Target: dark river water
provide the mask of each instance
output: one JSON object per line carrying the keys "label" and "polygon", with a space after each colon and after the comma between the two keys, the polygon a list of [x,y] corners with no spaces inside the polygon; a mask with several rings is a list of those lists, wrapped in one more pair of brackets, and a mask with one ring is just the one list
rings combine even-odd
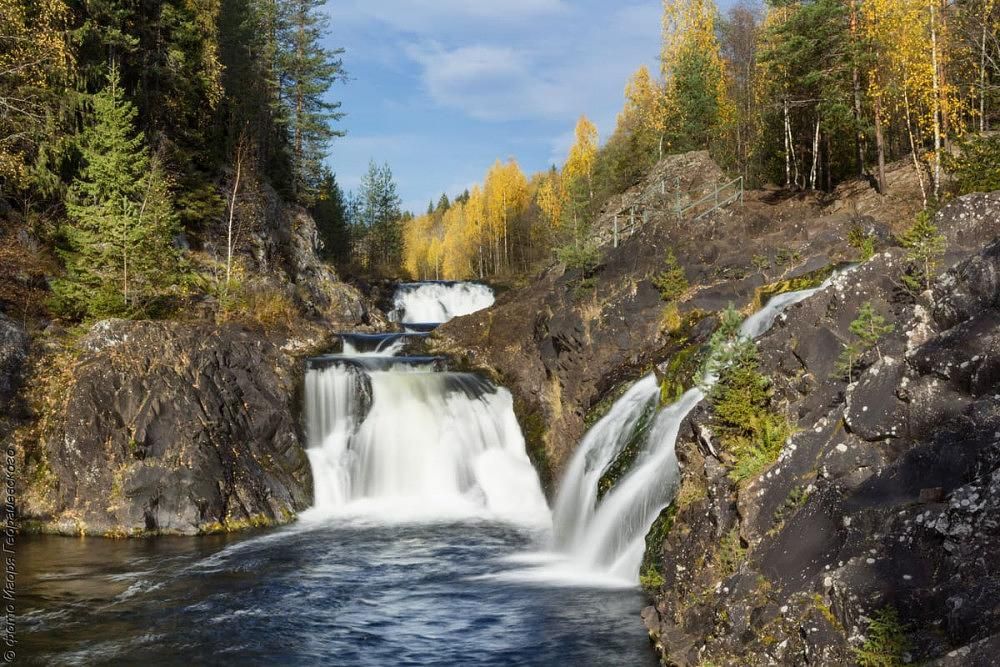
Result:
{"label": "dark river water", "polygon": [[637,590],[566,587],[509,576],[522,567],[515,555],[533,549],[533,535],[519,528],[488,523],[372,525],[327,523],[301,524],[273,532],[240,537],[170,538],[128,541],[21,536],[18,547],[18,663],[46,665],[136,664],[141,665],[211,664],[440,665],[656,665],[639,614],[646,601]]}

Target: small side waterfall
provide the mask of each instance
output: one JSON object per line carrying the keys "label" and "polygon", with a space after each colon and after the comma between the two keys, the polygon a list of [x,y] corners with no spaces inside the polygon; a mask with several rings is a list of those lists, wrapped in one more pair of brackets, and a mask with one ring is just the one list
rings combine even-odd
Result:
{"label": "small side waterfall", "polygon": [[[419,334],[342,334],[343,353],[314,358],[309,362],[306,375],[307,451],[313,472],[315,495],[313,514],[361,514],[380,519],[400,516],[424,519],[478,517],[495,518],[539,526],[550,526],[550,514],[536,473],[528,458],[509,392],[474,374],[447,372],[443,358],[400,356],[405,344]],[[472,311],[484,289],[493,298],[484,285],[432,284],[432,294],[451,293],[449,305],[435,312],[424,302],[424,284],[415,290],[401,288],[404,317],[433,315],[448,318],[460,310]],[[462,300],[469,294],[480,294],[471,302]]]}
{"label": "small side waterfall", "polygon": [[492,306],[494,302],[494,294],[491,288],[480,283],[460,282],[423,282],[399,285],[394,297],[394,310],[390,315],[391,319],[406,325],[415,324],[440,324],[459,316],[467,315]]}
{"label": "small side waterfall", "polygon": [[[558,491],[553,519],[557,546],[581,568],[632,582],[638,581],[646,535],[659,513],[673,500],[679,481],[675,444],[682,421],[706,397],[702,388],[691,388],[672,404],[661,409],[647,435],[644,447],[629,472],[598,503],[597,481],[620,452],[651,402],[660,400],[655,376],[649,375],[638,381],[585,436],[570,463]],[[832,278],[817,288],[787,293],[774,297],[763,308],[746,319],[740,329],[740,336],[753,339],[768,331],[784,310],[830,285]],[[715,382],[715,377],[705,377],[702,384],[707,389]]]}

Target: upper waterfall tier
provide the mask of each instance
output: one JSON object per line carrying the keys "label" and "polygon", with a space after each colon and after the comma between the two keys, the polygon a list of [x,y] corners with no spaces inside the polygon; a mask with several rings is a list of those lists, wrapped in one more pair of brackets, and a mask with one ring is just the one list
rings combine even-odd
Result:
{"label": "upper waterfall tier", "polygon": [[419,282],[399,285],[394,296],[394,309],[390,315],[392,319],[407,325],[416,324],[428,325],[444,323],[456,317],[467,315],[492,306],[494,302],[494,294],[491,288],[481,283],[463,282]]}

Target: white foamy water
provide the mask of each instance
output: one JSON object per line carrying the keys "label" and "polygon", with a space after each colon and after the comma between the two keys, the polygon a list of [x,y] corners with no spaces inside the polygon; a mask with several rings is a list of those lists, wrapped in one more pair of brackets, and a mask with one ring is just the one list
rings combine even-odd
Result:
{"label": "white foamy water", "polygon": [[386,370],[370,370],[348,363],[327,362],[326,366],[307,372],[306,389],[309,447],[307,451],[313,470],[315,500],[312,515],[371,516],[389,520],[492,518],[539,526],[550,526],[550,514],[536,473],[525,451],[525,443],[513,411],[511,393],[471,374],[428,371],[400,360]]}
{"label": "white foamy water", "polygon": [[439,324],[447,322],[456,317],[468,315],[492,306],[495,300],[493,290],[489,287],[480,283],[462,282],[426,282],[399,285],[394,297],[394,310],[391,316],[394,320],[406,324]]}

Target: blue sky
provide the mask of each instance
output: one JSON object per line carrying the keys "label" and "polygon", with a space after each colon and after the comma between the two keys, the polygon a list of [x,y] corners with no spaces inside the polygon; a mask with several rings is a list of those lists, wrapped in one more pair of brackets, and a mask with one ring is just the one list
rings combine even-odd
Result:
{"label": "blue sky", "polygon": [[642,63],[656,66],[660,36],[660,0],[579,0],[329,0],[326,9],[331,18],[330,46],[345,47],[344,63],[351,80],[332,91],[348,115],[340,124],[348,135],[334,142],[328,163],[345,189],[355,190],[371,158],[391,165],[406,209],[421,212],[444,191],[452,197],[479,180],[494,160],[516,157],[528,173],[562,162],[572,141],[573,125],[583,112],[599,126],[603,140],[613,129],[628,76]]}

